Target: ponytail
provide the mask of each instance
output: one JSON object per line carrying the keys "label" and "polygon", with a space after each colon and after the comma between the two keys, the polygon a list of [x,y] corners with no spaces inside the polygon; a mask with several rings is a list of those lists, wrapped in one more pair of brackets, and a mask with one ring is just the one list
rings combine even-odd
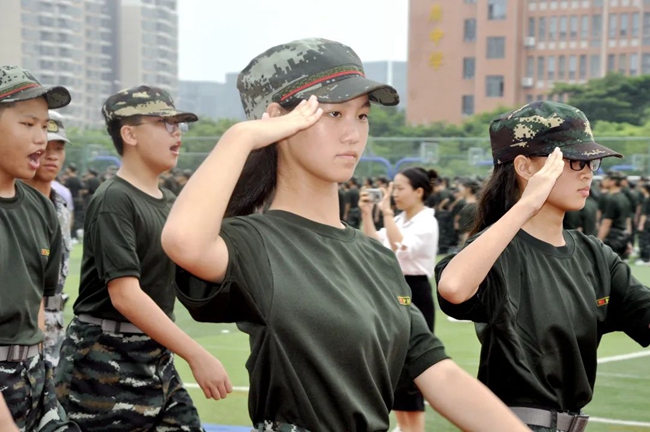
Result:
{"label": "ponytail", "polygon": [[249,156],[242,171],[229,202],[224,217],[242,216],[251,214],[268,205],[275,191],[277,178],[277,164],[278,158],[277,149],[277,145],[275,144],[253,151]]}
{"label": "ponytail", "polygon": [[474,225],[469,235],[472,236],[480,232],[496,222],[509,211],[520,198],[520,193],[517,181],[517,176],[512,162],[501,164],[495,166],[491,175],[486,181],[478,200],[476,217]]}

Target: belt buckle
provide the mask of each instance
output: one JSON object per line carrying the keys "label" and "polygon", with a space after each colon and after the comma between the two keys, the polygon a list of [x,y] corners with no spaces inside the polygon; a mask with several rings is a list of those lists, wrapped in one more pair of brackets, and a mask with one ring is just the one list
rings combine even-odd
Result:
{"label": "belt buckle", "polygon": [[584,432],[588,423],[589,417],[588,415],[584,415],[578,414],[580,415],[575,415],[571,423],[571,425],[567,432]]}
{"label": "belt buckle", "polygon": [[7,361],[12,362],[18,362],[23,360],[24,359],[23,355],[28,348],[20,345],[11,345],[9,348],[7,357]]}

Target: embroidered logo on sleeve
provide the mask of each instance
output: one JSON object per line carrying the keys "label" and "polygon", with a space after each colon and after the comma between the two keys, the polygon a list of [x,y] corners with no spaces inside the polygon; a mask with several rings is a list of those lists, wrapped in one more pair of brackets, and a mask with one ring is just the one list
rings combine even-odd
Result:
{"label": "embroidered logo on sleeve", "polygon": [[600,307],[607,305],[609,302],[610,297],[608,296],[597,300],[597,306]]}
{"label": "embroidered logo on sleeve", "polygon": [[400,305],[406,306],[410,306],[411,304],[411,297],[409,296],[397,296],[398,302],[399,300]]}
{"label": "embroidered logo on sleeve", "polygon": [[49,257],[50,255],[50,250],[48,249],[41,249],[41,255],[44,256]]}

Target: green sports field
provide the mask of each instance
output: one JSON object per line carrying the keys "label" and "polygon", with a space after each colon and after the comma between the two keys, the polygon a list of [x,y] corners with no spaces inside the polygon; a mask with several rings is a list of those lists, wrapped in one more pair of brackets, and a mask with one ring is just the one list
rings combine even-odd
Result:
{"label": "green sports field", "polygon": [[[598,421],[590,422],[588,432],[650,431],[650,355],[627,359],[625,355],[644,351],[623,333],[605,336],[599,351],[599,358],[604,361],[599,367],[594,401],[586,407],[586,412]],[[247,395],[248,377],[244,366],[249,352],[248,340],[245,334],[239,332],[235,325],[200,324],[193,321],[182,305],[178,304],[176,310],[177,324],[221,360],[225,366],[232,382],[238,389],[222,401],[206,400],[201,390],[197,388],[189,368],[182,359],[177,359],[177,366],[197,406],[203,422],[213,424],[246,426],[250,424],[247,409]],[[436,317],[436,334],[445,342],[448,354],[461,366],[475,376],[478,363],[479,346],[471,324],[449,322],[439,310]],[[82,245],[76,245],[73,250],[70,266],[70,273],[66,285],[66,291],[71,297],[66,310],[66,324],[72,318],[71,307],[78,289]],[[458,430],[428,407],[427,416],[427,431],[453,431]],[[650,267],[633,267],[634,276],[650,286]],[[650,354],[650,348],[643,353]]]}

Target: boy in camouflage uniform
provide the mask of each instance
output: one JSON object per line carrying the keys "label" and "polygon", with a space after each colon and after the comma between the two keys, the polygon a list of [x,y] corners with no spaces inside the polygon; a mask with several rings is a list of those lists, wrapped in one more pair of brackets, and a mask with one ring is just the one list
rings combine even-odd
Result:
{"label": "boy in camouflage uniform", "polygon": [[17,426],[23,431],[79,431],[78,427],[68,419],[55,398],[51,365],[43,359],[42,350],[44,319],[43,297],[53,295],[56,290],[61,260],[61,233],[55,210],[47,198],[34,189],[15,179],[32,179],[40,165],[39,161],[46,148],[46,130],[48,122],[48,108],[55,109],[69,105],[71,98],[68,90],[62,87],[44,88],[30,72],[16,66],[0,66],[0,155],[0,226],[0,299],[0,391]]}
{"label": "boy in camouflage uniform", "polygon": [[232,390],[222,364],[174,324],[175,283],[175,266],[162,249],[160,238],[162,229],[175,197],[171,192],[158,186],[160,174],[176,166],[182,133],[190,122],[198,120],[195,114],[177,111],[170,96],[162,90],[154,87],[140,86],[120,92],[108,98],[103,107],[107,127],[123,163],[116,175],[99,186],[89,203],[84,224],[84,248],[79,295],[74,305],[75,318],[68,328],[57,373],[57,393],[66,411],[83,429],[95,432],[122,431],[202,431],[197,411],[174,366],[172,352],[180,355],[189,363],[195,378],[207,397],[219,399]]}
{"label": "boy in camouflage uniform", "polygon": [[25,181],[27,184],[38,190],[51,200],[56,210],[62,234],[62,259],[57,287],[55,295],[44,297],[45,319],[45,330],[44,349],[45,359],[51,363],[54,368],[58,365],[60,350],[64,335],[63,314],[63,308],[64,304],[63,291],[68,271],[71,242],[70,230],[72,213],[63,197],[52,188],[52,183],[56,178],[64,164],[66,155],[65,150],[66,143],[70,143],[67,137],[62,121],[62,116],[54,111],[49,111],[50,118],[47,128],[48,142],[46,150],[40,161],[41,165],[33,179]]}

